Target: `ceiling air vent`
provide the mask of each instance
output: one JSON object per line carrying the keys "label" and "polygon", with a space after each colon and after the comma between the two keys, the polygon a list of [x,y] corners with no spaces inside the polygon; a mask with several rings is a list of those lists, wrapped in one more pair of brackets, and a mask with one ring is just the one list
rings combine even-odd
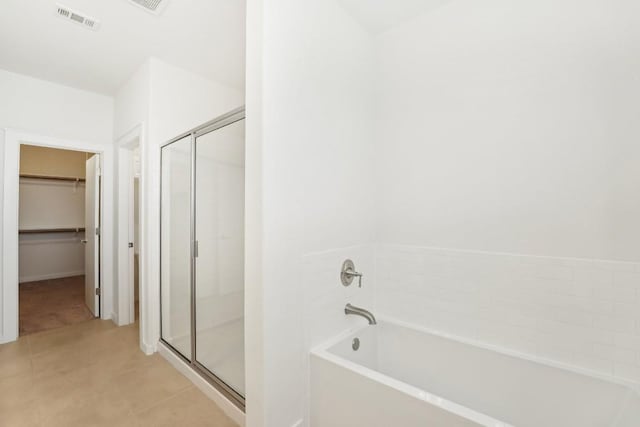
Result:
{"label": "ceiling air vent", "polygon": [[57,15],[62,18],[70,21],[89,29],[98,30],[99,26],[99,21],[82,13],[59,4],[57,4],[56,7]]}
{"label": "ceiling air vent", "polygon": [[127,0],[131,3],[142,8],[147,11],[157,15],[159,15],[166,6],[166,3],[168,3],[168,0]]}

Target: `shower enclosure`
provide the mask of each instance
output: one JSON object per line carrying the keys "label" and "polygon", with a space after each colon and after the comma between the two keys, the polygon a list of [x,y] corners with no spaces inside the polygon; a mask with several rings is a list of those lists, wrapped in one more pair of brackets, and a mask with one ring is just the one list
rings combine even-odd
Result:
{"label": "shower enclosure", "polygon": [[240,407],[244,406],[244,148],[244,108],[233,111],[171,140],[161,149],[161,340],[194,369],[209,380],[215,387]]}

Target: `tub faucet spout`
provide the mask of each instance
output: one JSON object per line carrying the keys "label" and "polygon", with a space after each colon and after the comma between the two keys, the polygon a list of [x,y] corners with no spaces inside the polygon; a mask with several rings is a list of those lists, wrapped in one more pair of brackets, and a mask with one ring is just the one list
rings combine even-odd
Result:
{"label": "tub faucet spout", "polygon": [[357,315],[363,317],[368,321],[369,325],[376,325],[377,323],[375,317],[372,313],[365,309],[358,307],[351,305],[353,304],[347,303],[344,310],[346,315]]}

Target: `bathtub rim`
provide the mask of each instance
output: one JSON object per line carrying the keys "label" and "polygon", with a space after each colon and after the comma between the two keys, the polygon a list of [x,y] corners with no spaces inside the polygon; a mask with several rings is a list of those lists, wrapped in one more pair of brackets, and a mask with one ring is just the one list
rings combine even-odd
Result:
{"label": "bathtub rim", "polygon": [[[364,325],[350,328],[313,347],[310,352],[310,356],[323,359],[333,364],[352,371],[399,391],[411,397],[436,406],[484,426],[499,427],[515,427],[510,424],[475,410],[436,395],[418,387],[414,386],[372,369],[332,353],[329,349],[351,336],[376,325]],[[629,396],[634,393],[640,398],[640,383],[635,382],[542,357],[536,356],[499,346],[414,324],[385,315],[378,315],[379,324],[385,323],[441,338],[523,360],[552,368],[570,372],[591,378],[615,384],[626,388]]]}

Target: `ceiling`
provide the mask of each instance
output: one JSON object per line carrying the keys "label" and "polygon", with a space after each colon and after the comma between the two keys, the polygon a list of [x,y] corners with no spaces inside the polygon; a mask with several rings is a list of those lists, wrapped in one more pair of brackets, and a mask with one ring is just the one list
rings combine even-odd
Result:
{"label": "ceiling", "polygon": [[439,7],[447,3],[451,2],[451,0],[339,0],[344,8],[349,11],[351,15],[373,34],[379,34],[405,21]]}
{"label": "ceiling", "polygon": [[245,48],[245,0],[170,0],[160,16],[153,15],[125,0],[59,0],[60,4],[100,20],[102,26],[96,32],[56,16],[56,0],[2,0],[2,10],[0,14],[0,68],[86,90],[113,95],[117,89],[148,57],[153,56],[211,79],[240,89],[244,88]]}

